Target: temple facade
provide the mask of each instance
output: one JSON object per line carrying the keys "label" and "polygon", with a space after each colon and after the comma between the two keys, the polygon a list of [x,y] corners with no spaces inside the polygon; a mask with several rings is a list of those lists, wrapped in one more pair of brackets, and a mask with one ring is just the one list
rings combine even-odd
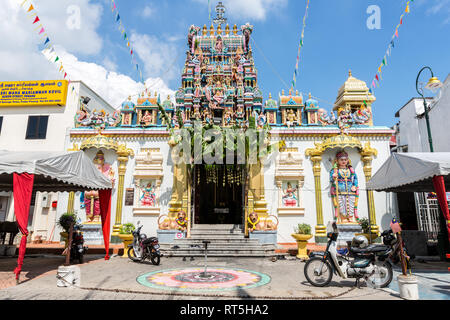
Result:
{"label": "temple facade", "polygon": [[[137,99],[128,98],[117,112],[107,118],[100,114],[93,115],[81,104],[67,143],[67,150],[83,150],[102,167],[114,183],[112,205],[113,235],[118,235],[124,224],[141,222],[146,234],[155,235],[161,230],[182,230],[188,238],[191,231],[200,225],[228,224],[241,225],[246,235],[251,235],[253,230],[276,232],[276,243],[295,243],[291,235],[298,224],[309,224],[315,237],[311,241],[323,241],[326,236],[326,225],[334,220],[343,225],[356,225],[359,218],[370,218],[371,232],[376,233],[388,227],[396,211],[391,194],[366,191],[365,183],[390,155],[389,141],[392,135],[392,129],[373,125],[372,106],[376,99],[370,92],[365,82],[357,79],[350,72],[338,92],[333,110],[324,110],[312,95],[287,88],[275,97],[261,91],[258,85],[258,74],[250,42],[253,26],[247,23],[239,28],[220,21],[214,26],[190,27],[188,31],[186,60],[181,77],[181,85],[174,97],[161,97],[158,92],[142,92]],[[222,134],[229,128],[239,132],[255,131],[263,134],[265,144],[276,148],[254,162],[214,163],[196,159],[194,153],[187,163],[177,163],[174,158],[174,151],[181,143],[182,131],[192,132],[197,123],[204,129],[213,129]],[[87,211],[90,218],[95,212],[95,195],[71,194],[67,196],[67,211],[76,212],[84,219]],[[200,136],[200,153],[208,154],[208,139]],[[179,222],[179,212],[185,212],[187,219]],[[95,218],[85,219],[87,224],[99,223]],[[244,161],[252,154],[247,151]]]}

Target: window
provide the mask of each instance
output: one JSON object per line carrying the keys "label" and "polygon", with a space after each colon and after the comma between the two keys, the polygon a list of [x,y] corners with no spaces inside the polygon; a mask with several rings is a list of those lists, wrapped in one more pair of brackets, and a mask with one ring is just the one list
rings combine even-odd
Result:
{"label": "window", "polygon": [[3,116],[0,116],[0,135],[1,133],[2,128]]}
{"label": "window", "polygon": [[26,139],[46,139],[47,128],[48,122],[48,117],[50,116],[29,116],[26,135]]}

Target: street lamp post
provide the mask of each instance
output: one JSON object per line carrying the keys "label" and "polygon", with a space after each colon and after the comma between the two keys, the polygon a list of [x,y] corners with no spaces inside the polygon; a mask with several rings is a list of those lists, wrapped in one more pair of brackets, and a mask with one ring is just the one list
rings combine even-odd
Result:
{"label": "street lamp post", "polygon": [[[420,70],[416,80],[416,91],[422,96],[424,103],[424,107],[426,123],[430,152],[434,152],[433,144],[430,125],[429,120],[428,107],[422,89],[422,93],[419,89],[419,78],[422,72],[426,69],[430,71],[432,76],[425,87],[427,89],[433,91],[437,90],[443,86],[442,82],[440,82],[438,78],[434,76],[432,69],[427,66]],[[447,229],[443,220],[442,219],[448,215],[444,214],[440,216],[440,228],[443,235],[447,233]],[[450,234],[447,235],[450,237]]]}
{"label": "street lamp post", "polygon": [[425,87],[426,89],[435,90],[440,89],[438,88],[442,87],[442,83],[441,83],[436,76],[435,78],[433,72],[430,67],[426,66],[427,67],[424,67],[420,70],[416,80],[416,90],[420,96],[422,96],[424,104],[425,115],[427,130],[429,144],[430,152],[434,152],[433,144],[430,125],[429,119],[428,108],[426,101],[426,100],[423,94],[423,89],[422,92],[419,89],[419,79],[422,72],[427,69],[431,72],[432,77],[430,79],[428,83]]}

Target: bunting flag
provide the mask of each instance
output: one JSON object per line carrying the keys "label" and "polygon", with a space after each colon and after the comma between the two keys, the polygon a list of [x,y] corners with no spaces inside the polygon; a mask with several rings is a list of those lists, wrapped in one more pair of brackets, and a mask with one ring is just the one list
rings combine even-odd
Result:
{"label": "bunting flag", "polygon": [[304,18],[303,19],[303,24],[301,36],[299,45],[296,63],[296,66],[294,72],[292,84],[292,89],[295,89],[296,85],[296,81],[298,74],[300,60],[300,56],[301,50],[303,46],[304,34],[306,26],[306,21],[308,13],[309,5],[310,0],[307,0]]}
{"label": "bunting flag", "polygon": [[[35,8],[31,2],[31,0],[25,0],[21,3],[21,7],[26,11],[29,18],[33,19],[32,25],[39,23],[35,30],[38,34],[38,35],[42,37],[42,41],[41,46],[45,47],[41,52],[46,58],[48,61],[59,65],[59,71],[65,80],[68,76],[67,72],[64,69],[63,65],[60,60],[60,57],[57,55],[50,39],[46,32],[41,20],[39,17]],[[24,8],[25,3],[29,2],[28,9]]]}
{"label": "bunting flag", "polygon": [[399,37],[399,31],[398,33],[399,27],[403,25],[403,20],[404,16],[410,12],[410,3],[414,1],[415,0],[410,0],[406,2],[406,7],[404,11],[400,17],[400,23],[397,25],[388,47],[375,76],[372,82],[371,88],[369,90],[370,93],[374,93],[372,89],[374,89],[378,86],[379,88],[379,83],[382,79],[381,75],[382,73],[382,67],[386,66],[387,64],[387,57],[391,56],[392,50],[395,46],[395,42],[394,40]]}
{"label": "bunting flag", "polygon": [[[118,29],[121,33],[122,36],[123,34],[123,39],[126,43],[126,45],[129,49],[129,51],[131,58],[131,63],[136,66],[136,71],[140,71],[140,69],[138,65],[135,61],[134,55],[134,51],[131,44],[124,26],[123,26],[121,18],[116,4],[114,0],[111,0],[111,7],[112,13],[115,18],[115,22],[118,23]],[[139,72],[139,81],[144,84],[143,76],[142,78],[142,73],[143,72]]]}

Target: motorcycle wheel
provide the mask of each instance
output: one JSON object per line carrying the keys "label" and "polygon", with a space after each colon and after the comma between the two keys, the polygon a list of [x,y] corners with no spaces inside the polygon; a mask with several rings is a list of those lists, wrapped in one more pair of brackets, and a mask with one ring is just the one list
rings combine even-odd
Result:
{"label": "motorcycle wheel", "polygon": [[160,263],[160,256],[155,254],[151,254],[151,257],[150,258],[153,265],[159,265]]}
{"label": "motorcycle wheel", "polygon": [[79,260],[79,264],[83,264],[84,262],[84,256],[81,254],[80,253],[78,260]]}
{"label": "motorcycle wheel", "polygon": [[331,281],[333,276],[333,270],[330,264],[322,258],[318,257],[313,257],[306,262],[304,269],[304,274],[308,282],[312,285],[316,287],[324,287],[328,285]]}
{"label": "motorcycle wheel", "polygon": [[142,260],[141,258],[137,257],[136,256],[135,252],[133,247],[130,247],[128,250],[127,254],[128,254],[129,259],[133,261],[134,262],[141,262]]}
{"label": "motorcycle wheel", "polygon": [[392,282],[393,276],[393,272],[392,267],[390,263],[386,261],[378,261],[374,263],[375,269],[375,273],[368,277],[367,277],[366,281],[368,285],[368,286],[376,288],[384,288],[388,286]]}

